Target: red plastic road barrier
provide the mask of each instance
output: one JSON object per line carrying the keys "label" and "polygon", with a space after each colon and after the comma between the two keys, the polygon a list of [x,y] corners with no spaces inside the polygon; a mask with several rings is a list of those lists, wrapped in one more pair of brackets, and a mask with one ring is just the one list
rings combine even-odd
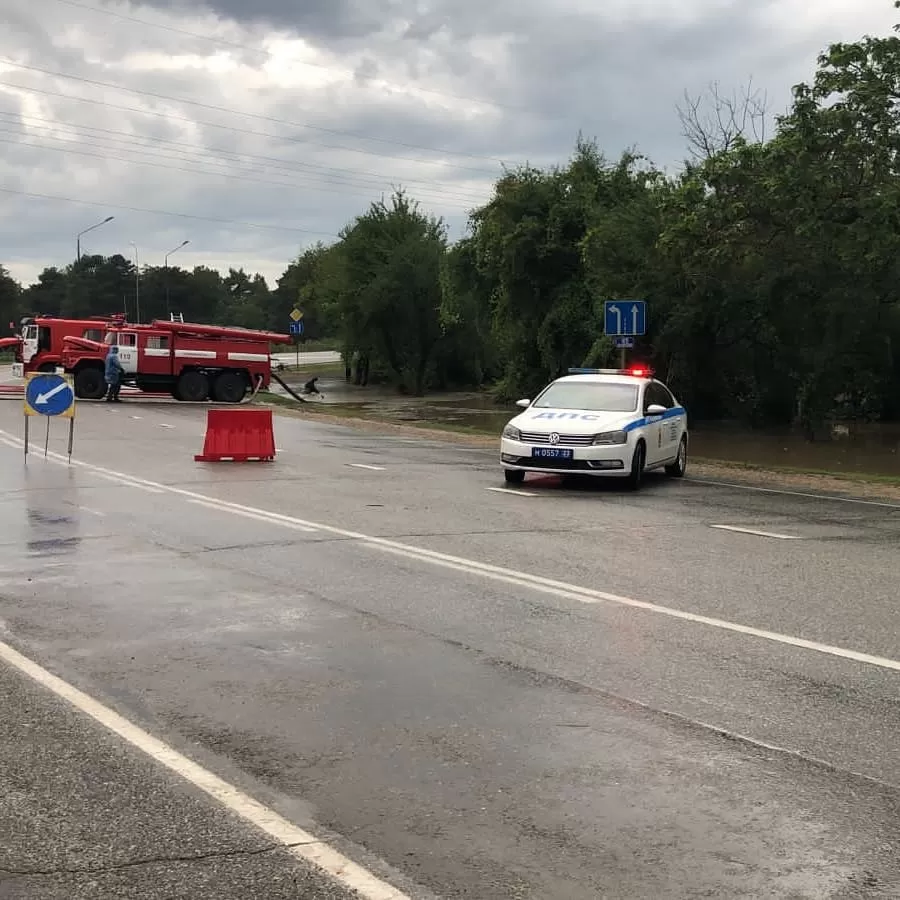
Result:
{"label": "red plastic road barrier", "polygon": [[194,460],[204,462],[225,461],[274,460],[276,453],[271,410],[247,410],[211,409],[208,413],[207,429],[203,453],[195,456]]}

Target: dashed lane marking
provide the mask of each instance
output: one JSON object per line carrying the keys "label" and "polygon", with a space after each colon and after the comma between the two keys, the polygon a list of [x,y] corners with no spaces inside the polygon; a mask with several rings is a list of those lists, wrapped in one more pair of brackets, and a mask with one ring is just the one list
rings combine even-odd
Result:
{"label": "dashed lane marking", "polygon": [[689,478],[685,480],[690,483],[707,485],[768,494],[792,496],[827,502],[845,503],[890,509],[900,511],[900,504],[850,497],[846,497],[810,492],[805,492],[786,489],[768,488],[736,483],[732,483],[708,479]]}
{"label": "dashed lane marking", "polygon": [[711,528],[721,530],[762,537],[784,540],[800,540],[801,538],[795,535],[789,535],[761,530],[721,524],[710,525]]}

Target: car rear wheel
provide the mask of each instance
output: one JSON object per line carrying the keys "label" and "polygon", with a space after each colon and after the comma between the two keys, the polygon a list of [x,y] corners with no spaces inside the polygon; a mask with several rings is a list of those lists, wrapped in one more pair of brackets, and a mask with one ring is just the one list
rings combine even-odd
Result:
{"label": "car rear wheel", "polygon": [[525,472],[518,470],[504,470],[505,482],[511,484],[519,484],[523,483],[525,476]]}
{"label": "car rear wheel", "polygon": [[637,490],[640,488],[643,478],[646,454],[645,445],[641,440],[635,449],[631,466],[631,470],[627,478],[628,487],[632,490]]}
{"label": "car rear wheel", "polygon": [[682,477],[685,475],[687,462],[687,436],[683,435],[680,442],[677,456],[674,463],[665,467],[666,474],[672,477]]}

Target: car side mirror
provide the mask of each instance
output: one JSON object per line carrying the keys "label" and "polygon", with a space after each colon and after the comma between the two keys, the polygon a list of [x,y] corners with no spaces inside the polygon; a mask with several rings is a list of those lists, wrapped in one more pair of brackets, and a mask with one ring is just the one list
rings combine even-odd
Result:
{"label": "car side mirror", "polygon": [[517,401],[515,405],[521,408],[526,409],[531,405],[530,399],[521,399]]}
{"label": "car side mirror", "polygon": [[647,407],[645,415],[653,417],[661,416],[667,411],[665,407],[659,404],[652,404]]}

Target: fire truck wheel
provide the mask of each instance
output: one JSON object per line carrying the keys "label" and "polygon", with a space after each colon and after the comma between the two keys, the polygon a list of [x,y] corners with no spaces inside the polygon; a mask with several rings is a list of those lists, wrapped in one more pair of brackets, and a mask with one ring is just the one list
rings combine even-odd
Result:
{"label": "fire truck wheel", "polygon": [[102,399],[106,392],[107,387],[105,381],[104,374],[99,368],[88,367],[80,370],[76,373],[74,383],[76,396],[82,399],[95,400]]}
{"label": "fire truck wheel", "polygon": [[182,374],[178,380],[176,390],[177,399],[187,402],[202,402],[208,399],[210,386],[208,377],[200,371],[189,371]]}
{"label": "fire truck wheel", "polygon": [[213,398],[218,402],[236,404],[243,400],[247,389],[246,381],[240,374],[233,372],[226,372],[219,375],[215,380],[213,386]]}

